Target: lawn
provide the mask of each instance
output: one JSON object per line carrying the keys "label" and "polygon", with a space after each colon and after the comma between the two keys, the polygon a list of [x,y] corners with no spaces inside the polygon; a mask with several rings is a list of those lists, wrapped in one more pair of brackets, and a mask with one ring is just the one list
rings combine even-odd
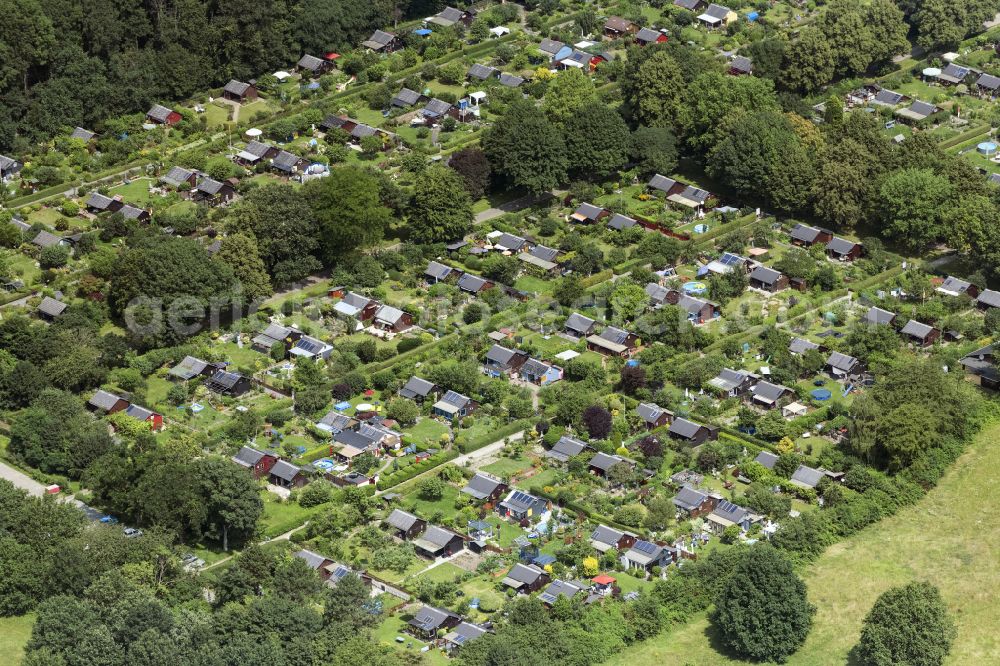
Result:
{"label": "lawn", "polygon": [[456,576],[460,576],[466,571],[449,562],[445,562],[416,577],[430,582],[449,582],[455,580]]}
{"label": "lawn", "polygon": [[28,614],[23,616],[0,618],[0,655],[7,655],[2,658],[3,663],[13,666],[20,664],[23,659],[24,647],[30,638],[35,619],[35,614]]}
{"label": "lawn", "polygon": [[459,489],[449,484],[445,485],[441,498],[436,500],[429,500],[421,498],[418,490],[419,480],[416,485],[409,485],[405,491],[404,504],[417,514],[436,523],[438,513],[448,518],[456,515],[455,502],[460,492]]}
{"label": "lawn", "polygon": [[318,510],[322,510],[322,505],[318,508],[304,508],[295,502],[284,502],[276,495],[263,489],[261,495],[264,505],[264,511],[259,523],[265,536],[271,538],[284,533],[304,523]]}
{"label": "lawn", "polygon": [[226,124],[229,120],[232,108],[229,104],[222,106],[212,103],[205,105],[204,115],[208,128],[216,128],[221,127]]}
{"label": "lawn", "polygon": [[402,431],[406,436],[408,442],[418,444],[430,445],[440,443],[441,436],[448,433],[448,427],[439,421],[429,418],[423,418],[414,425]]}
{"label": "lawn", "polygon": [[[821,559],[803,572],[811,600],[818,608],[813,628],[803,648],[788,660],[788,664],[806,666],[849,662],[848,655],[858,639],[861,623],[877,596],[890,587],[927,579],[939,587],[957,625],[958,635],[946,664],[996,663],[1000,658],[1000,610],[995,600],[1000,577],[995,561],[1000,544],[1000,515],[992,509],[1000,500],[1000,485],[995,480],[995,470],[1000,463],[1000,423],[995,423],[981,433],[969,450],[924,500],[828,549]],[[711,630],[703,617],[673,633],[626,651],[612,659],[608,664],[664,663],[735,664],[710,646]]]}
{"label": "lawn", "polygon": [[149,186],[152,181],[146,178],[139,178],[128,183],[117,186],[109,190],[109,196],[121,195],[123,201],[127,203],[142,207],[148,205],[151,200],[149,192]]}
{"label": "lawn", "polygon": [[532,467],[532,461],[527,458],[518,459],[502,458],[497,461],[483,467],[482,470],[497,476],[508,478],[514,474],[518,474]]}

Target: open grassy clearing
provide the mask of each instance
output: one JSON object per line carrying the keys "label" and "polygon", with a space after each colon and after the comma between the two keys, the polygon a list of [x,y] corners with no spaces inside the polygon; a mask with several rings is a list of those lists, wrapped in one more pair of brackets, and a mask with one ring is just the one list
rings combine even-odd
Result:
{"label": "open grassy clearing", "polygon": [[35,619],[35,614],[28,614],[23,616],[0,618],[0,661],[10,666],[16,666],[22,662],[24,654],[24,647],[30,638]]}
{"label": "open grassy clearing", "polygon": [[[847,655],[857,642],[863,618],[879,595],[889,588],[917,580],[927,580],[938,586],[957,624],[959,632],[947,664],[993,664],[1000,660],[1000,609],[995,601],[995,591],[1000,585],[1000,575],[994,563],[1000,544],[1000,516],[993,509],[1000,500],[1000,483],[994,473],[1000,463],[1000,422],[985,429],[942,481],[924,500],[834,546],[804,572],[811,600],[818,608],[813,628],[803,648],[786,663],[803,666],[851,663]],[[706,665],[739,663],[713,649],[713,632],[704,617],[675,631],[617,655],[609,664],[669,663]]]}

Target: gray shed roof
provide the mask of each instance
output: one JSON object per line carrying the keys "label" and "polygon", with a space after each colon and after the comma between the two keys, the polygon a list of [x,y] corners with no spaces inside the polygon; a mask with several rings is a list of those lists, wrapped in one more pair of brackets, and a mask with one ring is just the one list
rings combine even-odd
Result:
{"label": "gray shed roof", "polygon": [[824,476],[823,472],[804,465],[800,465],[793,474],[790,481],[794,484],[811,488],[815,488],[817,484],[821,481]]}
{"label": "gray shed roof", "polygon": [[413,514],[399,509],[394,509],[386,520],[388,524],[397,529],[406,531],[412,528],[420,519]]}
{"label": "gray shed roof", "polygon": [[647,184],[650,188],[659,190],[665,192],[669,191],[677,184],[676,180],[667,177],[656,173],[649,181]]}
{"label": "gray shed roof", "polygon": [[578,333],[589,333],[596,323],[595,320],[578,313],[572,313],[567,319],[564,326],[568,329]]}
{"label": "gray shed roof", "polygon": [[495,492],[497,488],[503,485],[502,480],[490,474],[483,472],[477,472],[468,482],[462,490],[462,492],[480,500],[487,498]]}
{"label": "gray shed roof", "polygon": [[45,296],[38,306],[38,311],[52,317],[56,317],[62,314],[67,307],[65,303],[56,300],[50,297]]}
{"label": "gray shed roof", "polygon": [[239,96],[243,95],[251,88],[251,84],[232,79],[226,84],[223,89],[226,92]]}
{"label": "gray shed roof", "polygon": [[695,437],[701,428],[701,425],[687,419],[678,417],[674,419],[669,428],[669,433],[688,439]]}

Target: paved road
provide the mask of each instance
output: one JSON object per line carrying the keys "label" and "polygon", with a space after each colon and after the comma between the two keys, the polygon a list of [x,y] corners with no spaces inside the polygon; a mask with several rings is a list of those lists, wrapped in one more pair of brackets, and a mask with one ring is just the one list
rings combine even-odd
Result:
{"label": "paved road", "polygon": [[0,478],[8,480],[17,487],[27,491],[30,495],[41,496],[45,495],[45,486],[29,477],[16,469],[4,463],[0,463]]}

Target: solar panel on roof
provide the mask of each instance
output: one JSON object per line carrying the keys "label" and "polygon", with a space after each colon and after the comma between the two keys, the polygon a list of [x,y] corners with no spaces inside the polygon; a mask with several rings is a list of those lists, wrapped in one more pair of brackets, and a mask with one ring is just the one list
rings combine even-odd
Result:
{"label": "solar panel on roof", "polygon": [[539,599],[547,603],[554,603],[557,598],[553,595],[547,592],[540,594]]}
{"label": "solar panel on roof", "polygon": [[306,340],[300,340],[297,346],[301,349],[313,354],[318,354],[321,349],[321,345],[317,343]]}
{"label": "solar panel on roof", "polygon": [[732,266],[741,263],[744,259],[738,255],[729,252],[723,254],[719,261],[721,263],[728,266]]}
{"label": "solar panel on roof", "polygon": [[655,544],[645,541],[639,541],[635,542],[634,549],[642,553],[651,555],[656,551],[657,547]]}
{"label": "solar panel on roof", "polygon": [[513,502],[514,501],[526,503],[531,503],[533,500],[532,496],[528,495],[528,494],[521,491],[515,491],[512,497]]}

